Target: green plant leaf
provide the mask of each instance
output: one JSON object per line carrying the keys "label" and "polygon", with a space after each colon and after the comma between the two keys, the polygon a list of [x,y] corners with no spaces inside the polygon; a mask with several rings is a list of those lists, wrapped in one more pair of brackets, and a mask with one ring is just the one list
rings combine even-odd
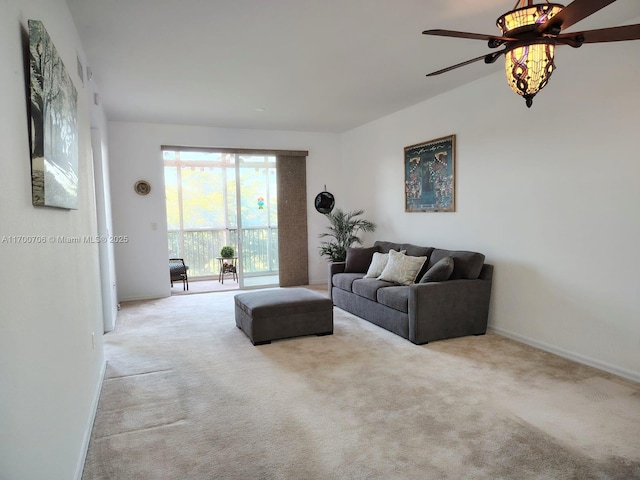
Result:
{"label": "green plant leaf", "polygon": [[359,232],[374,232],[376,228],[376,224],[372,222],[358,217],[364,214],[364,210],[358,210],[345,212],[340,209],[337,209],[325,215],[330,223],[326,232],[319,234],[319,238],[332,238],[333,240],[322,242],[319,248],[321,256],[328,257],[328,261],[337,262],[345,261],[347,248],[351,247],[354,244],[361,244],[361,240],[359,236]]}

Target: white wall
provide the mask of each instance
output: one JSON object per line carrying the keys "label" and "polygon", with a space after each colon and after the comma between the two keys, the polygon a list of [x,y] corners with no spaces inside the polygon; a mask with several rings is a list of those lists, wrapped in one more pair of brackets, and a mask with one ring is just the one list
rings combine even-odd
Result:
{"label": "white wall", "polygon": [[[2,171],[2,187],[0,191],[0,263],[3,271],[0,282],[0,479],[79,479],[99,390],[103,365],[101,296],[97,245],[61,244],[49,240],[38,244],[8,243],[7,238],[13,236],[80,236],[97,234],[96,221],[88,97],[88,87],[82,85],[77,73],[76,54],[84,58],[70,13],[64,0],[2,0],[0,7],[0,163]],[[27,104],[28,99],[25,61],[28,57],[28,19],[42,20],[78,91],[79,161],[79,209],[72,211],[32,206]],[[95,332],[95,348],[91,343]]]}
{"label": "white wall", "polygon": [[[558,49],[557,68],[546,88],[535,99],[531,110],[509,89],[502,74],[496,74],[346,133],[343,137],[343,158],[358,178],[348,200],[349,206],[371,205],[372,219],[380,224],[376,238],[454,249],[466,249],[483,252],[496,267],[489,325],[500,332],[640,381],[640,224],[638,220],[640,165],[637,142],[640,131],[640,109],[638,41],[605,45],[586,45],[580,49]],[[451,134],[457,134],[457,211],[453,213],[405,213],[403,190],[403,147]]]}
{"label": "white wall", "polygon": [[[106,118],[102,119],[103,115],[95,115],[101,118],[97,121],[92,121],[92,128],[91,132],[93,156],[95,175],[96,201],[98,226],[98,236],[109,239],[113,237],[109,167],[107,141],[107,125]],[[108,332],[114,330],[118,309],[117,290],[115,264],[114,242],[110,241],[98,244],[99,251],[104,325],[103,331]]]}
{"label": "white wall", "polygon": [[[325,185],[336,196],[338,207],[343,201],[349,181],[341,175],[339,136],[335,134],[231,129],[117,122],[109,122],[110,171],[112,190],[113,225],[115,235],[127,235],[129,242],[115,245],[118,294],[120,301],[169,296],[167,234],[163,163],[160,147],[164,145],[308,150],[307,165],[308,230],[309,242],[309,274],[311,283],[323,283],[326,279],[326,261],[318,256],[318,234],[327,226],[326,218],[315,211],[313,204],[316,194],[323,190]],[[135,182],[141,179],[149,180],[152,192],[145,196],[138,196],[133,189]]]}

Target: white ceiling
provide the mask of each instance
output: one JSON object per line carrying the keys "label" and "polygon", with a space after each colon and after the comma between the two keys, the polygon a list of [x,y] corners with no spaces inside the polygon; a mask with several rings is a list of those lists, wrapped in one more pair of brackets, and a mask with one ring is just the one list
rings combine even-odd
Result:
{"label": "white ceiling", "polygon": [[[480,62],[436,77],[426,78],[427,73],[489,52],[484,41],[422,36],[424,29],[441,28],[497,35],[496,18],[513,7],[513,0],[67,0],[78,30],[103,105],[109,120],[225,127],[328,132],[343,132],[502,69],[502,61],[490,66]],[[640,0],[619,0],[572,29],[612,27],[640,16]],[[512,94],[505,83],[505,95]]]}

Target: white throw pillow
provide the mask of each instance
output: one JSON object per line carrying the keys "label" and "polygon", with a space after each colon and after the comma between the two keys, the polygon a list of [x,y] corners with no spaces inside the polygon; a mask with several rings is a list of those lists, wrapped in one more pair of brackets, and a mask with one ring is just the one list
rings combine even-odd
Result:
{"label": "white throw pillow", "polygon": [[387,263],[378,279],[386,281],[398,283],[404,285],[409,285],[415,282],[416,277],[427,259],[427,256],[417,257],[409,256],[390,250]]}
{"label": "white throw pillow", "polygon": [[[389,257],[389,253],[374,252],[371,263],[366,274],[363,278],[378,278],[383,271],[387,263]],[[405,255],[404,254],[406,250],[402,250],[399,254]],[[390,252],[398,253],[396,250],[390,250]]]}
{"label": "white throw pillow", "polygon": [[371,263],[364,278],[377,278],[381,274],[385,267],[387,263],[389,255],[377,252],[376,251],[373,255]]}

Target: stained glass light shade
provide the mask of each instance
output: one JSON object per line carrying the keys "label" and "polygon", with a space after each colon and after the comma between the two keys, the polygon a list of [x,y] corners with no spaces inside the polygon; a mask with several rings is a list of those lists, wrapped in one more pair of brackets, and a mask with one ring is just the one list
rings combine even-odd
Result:
{"label": "stained glass light shade", "polygon": [[[533,98],[547,83],[555,67],[554,63],[555,43],[554,36],[537,38],[530,43],[520,44],[506,53],[505,71],[508,84],[514,92],[524,97],[529,108],[532,104]],[[520,8],[507,13],[498,19],[497,24],[504,36],[517,35],[534,30],[539,24],[544,23],[561,11],[564,6],[556,4],[541,4]]]}

